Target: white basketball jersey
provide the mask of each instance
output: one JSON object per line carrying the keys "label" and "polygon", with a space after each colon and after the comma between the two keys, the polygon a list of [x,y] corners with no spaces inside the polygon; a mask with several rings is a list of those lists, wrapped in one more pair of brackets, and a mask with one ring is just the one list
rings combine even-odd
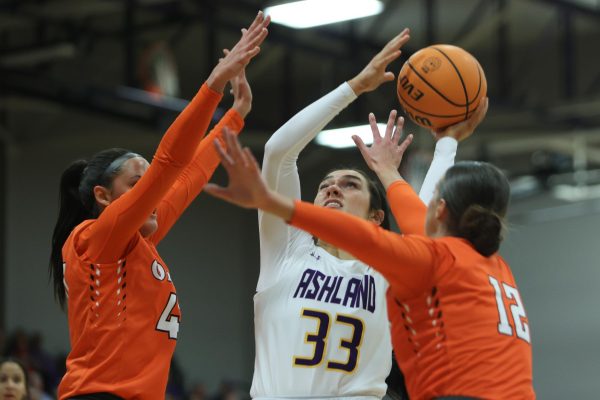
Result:
{"label": "white basketball jersey", "polygon": [[256,348],[255,369],[251,392],[252,398],[303,397],[323,398],[327,397],[382,398],[386,391],[385,380],[391,368],[391,344],[385,295],[388,285],[385,279],[377,272],[359,261],[338,259],[314,244],[312,237],[304,232],[295,231],[290,237],[286,254],[277,269],[282,271],[275,283],[256,294],[254,299]]}
{"label": "white basketball jersey", "polygon": [[[254,301],[256,354],[251,396],[256,399],[293,398],[351,398],[355,400],[382,398],[386,391],[385,379],[390,372],[392,351],[385,297],[388,285],[381,275],[361,262],[340,260],[314,244],[312,237],[287,225],[283,220],[259,211],[259,229],[261,248],[261,271]],[[300,182],[296,162],[301,151],[325,126],[336,115],[357,97],[347,82],[303,109],[273,134],[266,145],[262,168],[262,173],[268,187],[290,198],[301,199]],[[438,140],[432,164],[423,184],[421,198],[428,203],[440,178],[453,163],[457,141],[449,137]]]}

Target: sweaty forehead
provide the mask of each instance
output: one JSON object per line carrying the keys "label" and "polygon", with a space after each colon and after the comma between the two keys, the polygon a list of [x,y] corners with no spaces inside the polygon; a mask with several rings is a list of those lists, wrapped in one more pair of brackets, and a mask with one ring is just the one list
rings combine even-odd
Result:
{"label": "sweaty forehead", "polygon": [[344,169],[340,170],[336,170],[329,173],[322,180],[333,179],[342,179],[340,178],[354,179],[358,180],[364,183],[367,181],[362,174],[354,170],[348,169]]}

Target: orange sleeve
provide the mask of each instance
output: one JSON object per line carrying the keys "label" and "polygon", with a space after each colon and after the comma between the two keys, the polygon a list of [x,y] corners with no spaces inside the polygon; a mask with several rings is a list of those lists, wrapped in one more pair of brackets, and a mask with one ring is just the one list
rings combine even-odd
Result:
{"label": "orange sleeve", "polygon": [[399,295],[410,297],[419,294],[428,289],[436,257],[435,246],[432,239],[420,236],[404,236],[384,229],[368,221],[340,211],[317,206],[297,200],[290,224],[308,232],[333,245],[350,253],[358,259],[377,270],[388,280],[390,284]]}
{"label": "orange sleeve", "polygon": [[204,84],[191,102],[176,119],[163,136],[148,170],[132,189],[110,204],[100,215],[97,220],[82,232],[76,245],[78,253],[95,263],[111,263],[121,258],[135,234],[173,184],[184,168],[189,164],[202,137],[206,131],[222,95],[214,91]]}
{"label": "orange sleeve", "polygon": [[175,183],[160,203],[157,209],[158,223],[158,230],[149,239],[156,245],[162,240],[177,220],[193,200],[197,197],[220,163],[220,159],[214,147],[214,140],[219,139],[224,147],[226,147],[222,139],[222,130],[225,125],[237,134],[241,131],[244,125],[244,120],[237,111],[230,109],[205,138],[201,141],[191,162],[178,177]]}
{"label": "orange sleeve", "polygon": [[425,235],[425,224],[427,207],[418,196],[407,182],[402,180],[394,181],[388,188],[387,196],[392,213],[402,233],[409,234]]}

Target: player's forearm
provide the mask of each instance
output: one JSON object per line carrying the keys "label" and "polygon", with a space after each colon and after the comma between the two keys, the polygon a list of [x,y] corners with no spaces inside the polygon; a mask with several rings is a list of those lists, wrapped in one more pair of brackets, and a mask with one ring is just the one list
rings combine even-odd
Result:
{"label": "player's forearm", "polygon": [[397,169],[393,168],[387,169],[380,169],[374,170],[386,192],[390,186],[396,181],[400,181],[404,182],[404,180]]}
{"label": "player's forearm", "polygon": [[293,117],[274,133],[265,146],[265,157],[277,158],[290,157],[295,159],[300,152],[336,115],[350,104],[357,97],[346,83],[340,86],[303,109]]}
{"label": "player's forearm", "polygon": [[455,138],[445,137],[437,141],[434,153],[434,157],[425,178],[420,191],[419,196],[424,203],[428,204],[433,197],[436,185],[445,174],[448,169],[453,165],[457,149],[458,143]]}
{"label": "player's forearm", "polygon": [[267,213],[271,214],[280,218],[287,222],[291,220],[295,208],[294,201],[290,198],[280,194],[272,190],[268,190],[262,202],[258,208],[263,211]]}

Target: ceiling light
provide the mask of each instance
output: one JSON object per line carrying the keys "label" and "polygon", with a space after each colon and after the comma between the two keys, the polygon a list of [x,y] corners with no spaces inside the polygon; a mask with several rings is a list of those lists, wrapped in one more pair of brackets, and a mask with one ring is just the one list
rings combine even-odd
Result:
{"label": "ceiling light", "polygon": [[[361,125],[357,126],[326,130],[323,131],[318,134],[315,140],[317,144],[333,148],[347,148],[356,146],[351,136],[356,135],[362,139],[364,143],[368,145],[372,143],[372,133],[369,125]],[[377,124],[378,127],[381,134],[385,133],[386,124]]]}
{"label": "ceiling light", "polygon": [[377,0],[305,0],[265,8],[265,14],[270,15],[273,22],[290,27],[299,29],[328,24],[375,15],[381,13],[383,9],[383,5],[381,1]]}

